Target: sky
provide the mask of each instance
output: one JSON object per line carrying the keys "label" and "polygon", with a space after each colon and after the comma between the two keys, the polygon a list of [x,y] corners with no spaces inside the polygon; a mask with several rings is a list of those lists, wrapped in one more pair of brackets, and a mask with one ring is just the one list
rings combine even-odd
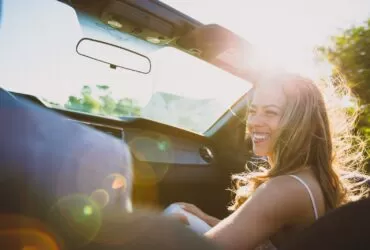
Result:
{"label": "sky", "polygon": [[338,34],[344,29],[361,24],[370,16],[370,0],[230,0],[226,1],[216,0],[161,0],[164,2],[205,24],[217,23],[235,32],[254,45],[260,53],[264,60],[283,65],[288,69],[310,74],[313,66],[313,52],[316,46],[330,43],[329,38],[333,35]]}

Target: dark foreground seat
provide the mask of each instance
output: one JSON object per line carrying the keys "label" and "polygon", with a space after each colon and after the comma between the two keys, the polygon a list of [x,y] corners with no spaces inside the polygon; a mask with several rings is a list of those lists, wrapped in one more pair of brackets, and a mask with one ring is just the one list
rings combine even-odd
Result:
{"label": "dark foreground seat", "polygon": [[348,204],[329,213],[321,218],[310,227],[308,228],[294,240],[278,250],[311,250],[315,249],[336,250],[365,249],[370,249],[370,199],[365,199],[360,201]]}

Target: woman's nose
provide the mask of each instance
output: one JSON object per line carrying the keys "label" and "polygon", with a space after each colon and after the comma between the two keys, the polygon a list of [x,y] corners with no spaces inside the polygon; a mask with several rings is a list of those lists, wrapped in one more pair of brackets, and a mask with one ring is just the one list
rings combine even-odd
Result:
{"label": "woman's nose", "polygon": [[262,116],[257,114],[255,114],[253,115],[248,117],[248,121],[247,121],[249,126],[262,126],[264,122]]}

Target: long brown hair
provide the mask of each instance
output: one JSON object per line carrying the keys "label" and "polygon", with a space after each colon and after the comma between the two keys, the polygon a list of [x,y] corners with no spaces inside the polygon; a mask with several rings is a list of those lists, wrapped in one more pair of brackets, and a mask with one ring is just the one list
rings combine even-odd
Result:
{"label": "long brown hair", "polygon": [[[361,174],[364,157],[362,153],[364,149],[365,143],[353,133],[354,126],[357,116],[357,107],[354,99],[350,102],[351,94],[343,81],[337,81],[335,85],[330,81],[321,81],[318,85],[310,80],[297,75],[285,74],[270,76],[262,81],[271,84],[271,90],[276,86],[281,85],[287,98],[287,107],[283,115],[277,137],[272,147],[273,151],[268,167],[260,167],[256,170],[248,170],[244,173],[232,176],[235,184],[235,199],[229,209],[233,211],[249,198],[256,188],[273,177],[290,174],[304,168],[310,168],[320,184],[324,197],[327,210],[335,208],[346,202],[362,197],[364,193],[361,185],[350,174],[366,176]],[[350,109],[344,104],[343,99],[353,105]]]}

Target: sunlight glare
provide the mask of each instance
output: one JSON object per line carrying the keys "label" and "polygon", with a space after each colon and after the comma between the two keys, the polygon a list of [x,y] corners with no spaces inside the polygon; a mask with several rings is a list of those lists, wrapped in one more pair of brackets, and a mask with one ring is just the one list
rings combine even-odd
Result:
{"label": "sunlight glare", "polygon": [[336,34],[343,28],[348,28],[352,25],[361,23],[370,16],[370,1],[366,0],[313,0],[309,1],[303,0],[263,0],[259,1],[247,0],[236,0],[222,1],[204,0],[192,1],[162,0],[167,4],[189,15],[205,24],[217,23],[229,29],[244,38],[253,45],[260,55],[257,64],[261,64],[265,67],[271,65],[276,65],[289,71],[299,73],[306,76],[310,76],[317,73],[315,59],[315,47],[328,43],[329,37]]}
{"label": "sunlight glare", "polygon": [[[251,84],[221,69],[202,60],[172,48],[163,48],[163,49],[155,52],[150,55],[154,63],[153,64],[153,76],[156,86],[154,87],[156,91],[170,92],[179,96],[197,99],[206,99],[208,98],[215,99],[224,105],[229,105],[236,99],[251,88]],[[170,60],[173,58],[177,58],[177,60]],[[226,83],[229,87],[224,87]],[[193,90],[197,88],[197,92]]]}

